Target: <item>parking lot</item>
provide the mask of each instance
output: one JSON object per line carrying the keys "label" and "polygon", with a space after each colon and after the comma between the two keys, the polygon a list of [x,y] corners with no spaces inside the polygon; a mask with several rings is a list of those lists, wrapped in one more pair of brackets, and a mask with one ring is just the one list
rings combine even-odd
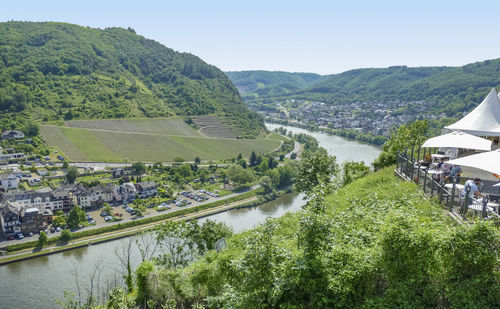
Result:
{"label": "parking lot", "polygon": [[[94,229],[100,227],[119,223],[137,219],[159,215],[185,208],[189,208],[208,203],[222,199],[226,199],[240,194],[244,192],[234,193],[220,197],[216,193],[208,194],[208,190],[204,193],[199,191],[191,191],[184,194],[179,193],[173,201],[167,205],[171,208],[161,211],[156,210],[158,205],[156,205],[152,208],[147,208],[141,217],[138,217],[127,212],[121,204],[112,206],[112,211],[110,215],[122,220],[115,220],[112,222],[106,222],[102,216],[101,217],[102,208],[98,209],[92,209],[85,212],[90,215],[95,222],[95,224],[74,230],[72,231],[75,232],[82,230]],[[38,238],[38,234],[36,234],[31,237],[25,237],[22,239],[8,240],[4,245],[8,245],[30,241],[37,240]],[[52,233],[49,227],[47,237],[53,237],[60,236],[61,232],[56,231]],[[196,201],[194,196],[204,196],[205,200]],[[257,189],[259,185],[256,185],[249,190]],[[195,193],[191,198],[189,193]],[[177,203],[180,201],[186,201],[181,203]],[[129,206],[133,206],[133,204],[128,204]]]}

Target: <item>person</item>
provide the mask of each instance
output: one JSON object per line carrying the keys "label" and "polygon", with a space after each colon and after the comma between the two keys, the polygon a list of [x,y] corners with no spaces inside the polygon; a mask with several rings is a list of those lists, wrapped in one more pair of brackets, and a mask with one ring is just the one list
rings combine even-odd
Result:
{"label": "person", "polygon": [[457,183],[459,182],[461,173],[463,172],[462,168],[458,165],[453,165],[450,170],[450,171],[445,177],[445,182],[447,182],[450,178],[453,182]]}
{"label": "person", "polygon": [[469,204],[471,203],[471,199],[474,198],[474,194],[477,197],[484,197],[484,195],[480,192],[479,191],[478,186],[479,186],[481,182],[480,178],[475,178],[474,180],[470,180],[466,181],[464,186],[462,196],[464,197],[466,192],[470,187],[469,197],[468,195],[469,201],[468,205]]}

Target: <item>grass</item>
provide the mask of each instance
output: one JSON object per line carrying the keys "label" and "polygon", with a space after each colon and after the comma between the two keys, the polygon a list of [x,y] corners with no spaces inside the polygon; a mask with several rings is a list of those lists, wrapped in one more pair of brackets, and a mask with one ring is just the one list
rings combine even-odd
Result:
{"label": "grass", "polygon": [[[279,146],[280,141],[276,139],[226,139],[180,136],[162,134],[104,131],[76,128],[49,126],[41,126],[41,133],[49,145],[57,147],[72,161],[122,162],[126,161],[161,162],[172,162],[177,157],[181,157],[188,161],[192,161],[197,155],[203,160],[221,160],[234,157],[241,153],[247,158],[253,150],[257,153],[265,153],[271,151]],[[149,125],[153,126],[156,121],[154,118]]]}

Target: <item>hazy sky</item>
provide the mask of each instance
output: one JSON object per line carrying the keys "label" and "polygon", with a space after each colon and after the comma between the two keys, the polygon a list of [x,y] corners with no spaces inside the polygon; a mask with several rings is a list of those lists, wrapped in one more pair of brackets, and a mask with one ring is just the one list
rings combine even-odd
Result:
{"label": "hazy sky", "polygon": [[0,8],[0,21],[16,20],[31,21],[59,21],[100,28],[119,26],[134,28],[137,33],[181,52],[189,52],[224,70],[251,70],[255,69],[330,74],[363,67],[385,67],[395,65],[422,66],[447,65],[455,66],[500,57],[500,1],[442,1],[438,0],[360,1],[271,0],[231,1],[206,0],[126,1],[89,0],[83,1],[59,0],[2,0]]}

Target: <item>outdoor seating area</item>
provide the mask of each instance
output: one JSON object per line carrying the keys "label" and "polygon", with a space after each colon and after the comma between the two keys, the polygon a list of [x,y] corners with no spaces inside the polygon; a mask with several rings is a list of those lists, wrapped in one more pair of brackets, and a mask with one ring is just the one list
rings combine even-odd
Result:
{"label": "outdoor seating area", "polygon": [[423,188],[424,192],[432,197],[437,197],[442,205],[461,218],[465,219],[477,217],[500,222],[500,149],[498,149],[498,140],[500,136],[500,98],[493,88],[483,102],[472,111],[461,119],[443,130],[449,133],[428,139],[422,146],[398,154],[397,160],[396,173],[406,180],[414,182]]}

